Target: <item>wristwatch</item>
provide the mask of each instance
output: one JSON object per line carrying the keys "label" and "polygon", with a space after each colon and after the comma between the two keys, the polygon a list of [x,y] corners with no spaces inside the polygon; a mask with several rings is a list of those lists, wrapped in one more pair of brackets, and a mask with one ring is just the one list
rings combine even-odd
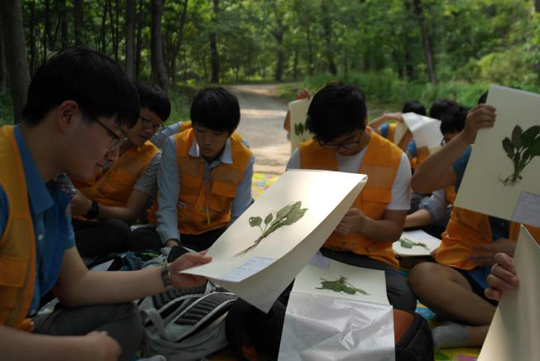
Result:
{"label": "wristwatch", "polygon": [[90,219],[97,219],[99,215],[99,204],[96,202],[94,201],[93,200],[90,208],[85,216],[85,218]]}
{"label": "wristwatch", "polygon": [[167,263],[167,264],[162,265],[161,270],[161,277],[165,288],[168,288],[172,286],[170,269],[170,264]]}

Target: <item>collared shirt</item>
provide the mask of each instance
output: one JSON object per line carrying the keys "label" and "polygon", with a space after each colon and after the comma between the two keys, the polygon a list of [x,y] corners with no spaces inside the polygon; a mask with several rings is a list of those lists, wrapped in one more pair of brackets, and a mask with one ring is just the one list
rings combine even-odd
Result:
{"label": "collared shirt", "polygon": [[[72,197],[66,189],[69,181],[65,175],[60,176],[50,181],[46,184],[42,181],[36,165],[29,151],[19,126],[16,126],[14,131],[24,169],[30,207],[36,239],[36,273],[34,293],[29,314],[30,317],[37,312],[40,304],[40,297],[47,293],[57,281],[65,250],[75,245],[75,239],[70,220],[71,216],[66,212]],[[0,238],[3,235],[8,218],[9,208],[5,192],[0,186]]]}
{"label": "collared shirt", "polygon": [[[178,226],[178,216],[177,205],[179,201],[180,189],[179,172],[177,158],[176,142],[173,136],[168,138],[163,150],[160,168],[158,172],[158,198],[159,208],[156,215],[158,225],[157,231],[163,243],[171,239],[175,239],[181,241]],[[236,192],[236,196],[232,202],[231,219],[231,224],[252,204],[251,184],[253,173],[254,156],[252,156],[248,164],[241,182],[237,187]],[[190,156],[200,158],[204,165],[204,180],[205,184],[209,184],[211,171],[222,163],[227,164],[232,164],[231,145],[230,139],[227,139],[225,147],[219,158],[210,163],[206,161],[201,157],[199,147],[195,139],[188,153]],[[244,139],[243,143],[247,146],[247,142]]]}

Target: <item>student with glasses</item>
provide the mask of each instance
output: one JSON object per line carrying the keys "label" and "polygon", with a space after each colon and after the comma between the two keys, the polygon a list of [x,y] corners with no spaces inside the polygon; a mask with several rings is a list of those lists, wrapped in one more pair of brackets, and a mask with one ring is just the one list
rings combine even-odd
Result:
{"label": "student with glasses", "polygon": [[149,140],[156,132],[163,128],[163,124],[169,117],[171,110],[170,102],[166,94],[156,86],[139,83],[136,86],[141,106],[140,114],[137,123],[130,130],[124,140],[108,129],[109,133],[114,139],[119,151],[118,160],[106,163],[90,181],[83,181],[72,179],[79,192],[75,196],[71,203],[77,247],[82,257],[104,257],[113,252],[122,252],[130,249],[128,242],[130,234],[129,226],[138,219],[145,216],[145,211],[157,191],[157,174],[162,154]]}
{"label": "student with glasses", "polygon": [[399,266],[392,249],[392,243],[401,237],[406,214],[410,206],[410,186],[411,170],[407,156],[394,144],[366,127],[367,113],[364,95],[356,86],[347,84],[330,84],[321,89],[313,98],[308,110],[307,127],[314,134],[315,138],[300,144],[298,149],[294,151],[288,163],[287,169],[318,169],[367,174],[369,178],[359,197],[321,249],[323,254],[338,261],[357,266],[385,270],[388,297],[391,304],[398,309],[413,311],[416,307],[416,299],[408,287],[405,277],[398,273]]}
{"label": "student with glasses", "polygon": [[[194,254],[185,255],[165,267],[128,272],[106,272],[88,271],[77,250],[69,213],[70,195],[66,190],[66,173],[83,180],[89,179],[109,160],[115,158],[123,136],[137,123],[140,113],[137,91],[118,64],[104,55],[90,50],[71,48],[52,56],[37,70],[30,84],[22,122],[15,126],[0,126],[0,360],[131,360],[142,339],[143,325],[137,308],[132,301],[164,291],[169,286],[190,288],[203,285],[206,279],[180,274],[180,270],[211,261],[210,257]],[[42,297],[51,290],[60,302],[51,314],[38,314]]]}

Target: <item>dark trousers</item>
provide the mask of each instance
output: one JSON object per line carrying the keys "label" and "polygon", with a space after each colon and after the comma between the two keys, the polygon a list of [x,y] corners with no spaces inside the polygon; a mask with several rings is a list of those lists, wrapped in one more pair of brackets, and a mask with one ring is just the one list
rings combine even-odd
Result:
{"label": "dark trousers", "polygon": [[105,257],[111,253],[118,253],[128,251],[128,237],[130,233],[130,227],[124,222],[117,219],[109,219],[95,222],[72,219],[73,229],[74,227],[77,248],[82,257],[90,258],[101,257]]}
{"label": "dark trousers", "polygon": [[85,335],[93,331],[106,331],[108,335],[117,341],[120,345],[122,349],[120,360],[130,360],[142,341],[143,331],[143,324],[137,307],[132,303],[125,303],[123,304],[96,305],[74,308],[67,308],[57,305],[53,313],[46,315],[39,315],[34,318],[35,333],[42,334],[62,336],[72,336]]}

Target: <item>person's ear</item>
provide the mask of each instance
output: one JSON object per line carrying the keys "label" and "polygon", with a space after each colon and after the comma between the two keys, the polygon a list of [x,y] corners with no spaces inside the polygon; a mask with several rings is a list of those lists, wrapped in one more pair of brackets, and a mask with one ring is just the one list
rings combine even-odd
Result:
{"label": "person's ear", "polygon": [[57,107],[55,111],[55,119],[58,126],[61,131],[65,132],[74,124],[76,119],[81,117],[82,115],[81,111],[77,103],[77,102],[70,100],[66,100]]}

